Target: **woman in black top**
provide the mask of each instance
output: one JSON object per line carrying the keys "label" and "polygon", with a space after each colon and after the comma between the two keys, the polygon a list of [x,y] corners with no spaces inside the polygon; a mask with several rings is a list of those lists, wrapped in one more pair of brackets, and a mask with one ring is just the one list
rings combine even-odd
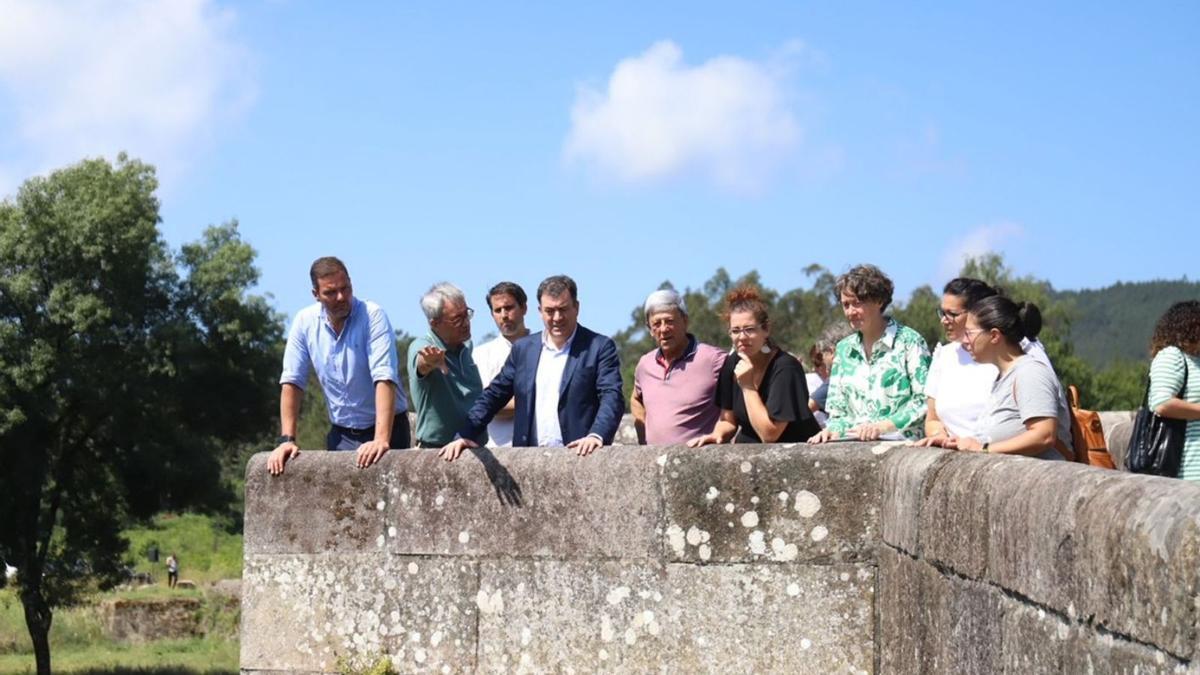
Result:
{"label": "woman in black top", "polygon": [[735,443],[801,442],[819,432],[820,428],[809,409],[809,397],[804,370],[798,360],[770,341],[770,327],[765,304],[755,288],[742,286],[733,290],[726,296],[726,316],[735,351],[726,361],[718,380],[716,402],[723,412],[713,431],[688,443],[692,448],[714,443],[727,443],[736,434]]}

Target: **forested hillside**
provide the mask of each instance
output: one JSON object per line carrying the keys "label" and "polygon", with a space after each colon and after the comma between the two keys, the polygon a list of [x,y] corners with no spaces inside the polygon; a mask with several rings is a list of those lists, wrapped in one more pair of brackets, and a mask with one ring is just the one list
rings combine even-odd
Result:
{"label": "forested hillside", "polygon": [[1076,354],[1099,370],[1116,361],[1145,361],[1148,357],[1148,344],[1155,322],[1170,305],[1181,300],[1200,299],[1200,282],[1184,280],[1122,283],[1101,289],[1055,292],[1055,298],[1071,303],[1074,309],[1070,335]]}

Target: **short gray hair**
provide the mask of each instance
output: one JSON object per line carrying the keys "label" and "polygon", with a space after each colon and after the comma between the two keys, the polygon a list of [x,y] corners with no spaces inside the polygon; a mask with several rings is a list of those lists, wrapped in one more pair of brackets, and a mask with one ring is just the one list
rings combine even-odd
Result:
{"label": "short gray hair", "polygon": [[683,316],[687,318],[687,313],[685,303],[683,298],[678,292],[673,289],[661,289],[651,293],[647,298],[644,304],[644,309],[645,319],[648,321],[651,314],[660,312],[676,310]]}
{"label": "short gray hair", "polygon": [[465,295],[457,286],[448,282],[441,282],[432,286],[421,298],[420,305],[425,315],[430,322],[440,319],[442,315],[445,303],[448,299],[466,305]]}

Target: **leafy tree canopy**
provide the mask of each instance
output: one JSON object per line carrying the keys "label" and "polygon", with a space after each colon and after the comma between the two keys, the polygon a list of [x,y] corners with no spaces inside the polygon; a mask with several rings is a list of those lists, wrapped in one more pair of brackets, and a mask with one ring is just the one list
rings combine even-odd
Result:
{"label": "leafy tree canopy", "polygon": [[0,513],[0,556],[19,569],[17,581],[40,672],[49,672],[48,631],[54,606],[72,602],[87,588],[111,586],[121,578],[120,560],[127,544],[118,534],[127,517],[146,517],[163,509],[220,508],[232,500],[221,480],[221,462],[229,447],[263,435],[274,415],[275,385],[283,323],[262,298],[247,293],[258,279],[253,250],[239,238],[236,221],[208,229],[201,240],[173,254],[161,237],[154,168],[121,155],[115,163],[91,159],[24,183],[14,199],[0,203],[0,465]]}

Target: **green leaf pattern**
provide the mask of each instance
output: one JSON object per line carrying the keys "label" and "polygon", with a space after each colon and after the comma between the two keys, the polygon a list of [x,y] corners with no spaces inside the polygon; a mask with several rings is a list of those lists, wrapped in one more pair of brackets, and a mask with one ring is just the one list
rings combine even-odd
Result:
{"label": "green leaf pattern", "polygon": [[831,371],[827,410],[830,415],[829,428],[840,434],[860,424],[891,420],[907,439],[918,439],[922,437],[927,406],[924,391],[931,359],[927,344],[919,333],[889,318],[885,333],[875,345],[869,361],[865,356],[860,333],[855,332],[838,343]]}

